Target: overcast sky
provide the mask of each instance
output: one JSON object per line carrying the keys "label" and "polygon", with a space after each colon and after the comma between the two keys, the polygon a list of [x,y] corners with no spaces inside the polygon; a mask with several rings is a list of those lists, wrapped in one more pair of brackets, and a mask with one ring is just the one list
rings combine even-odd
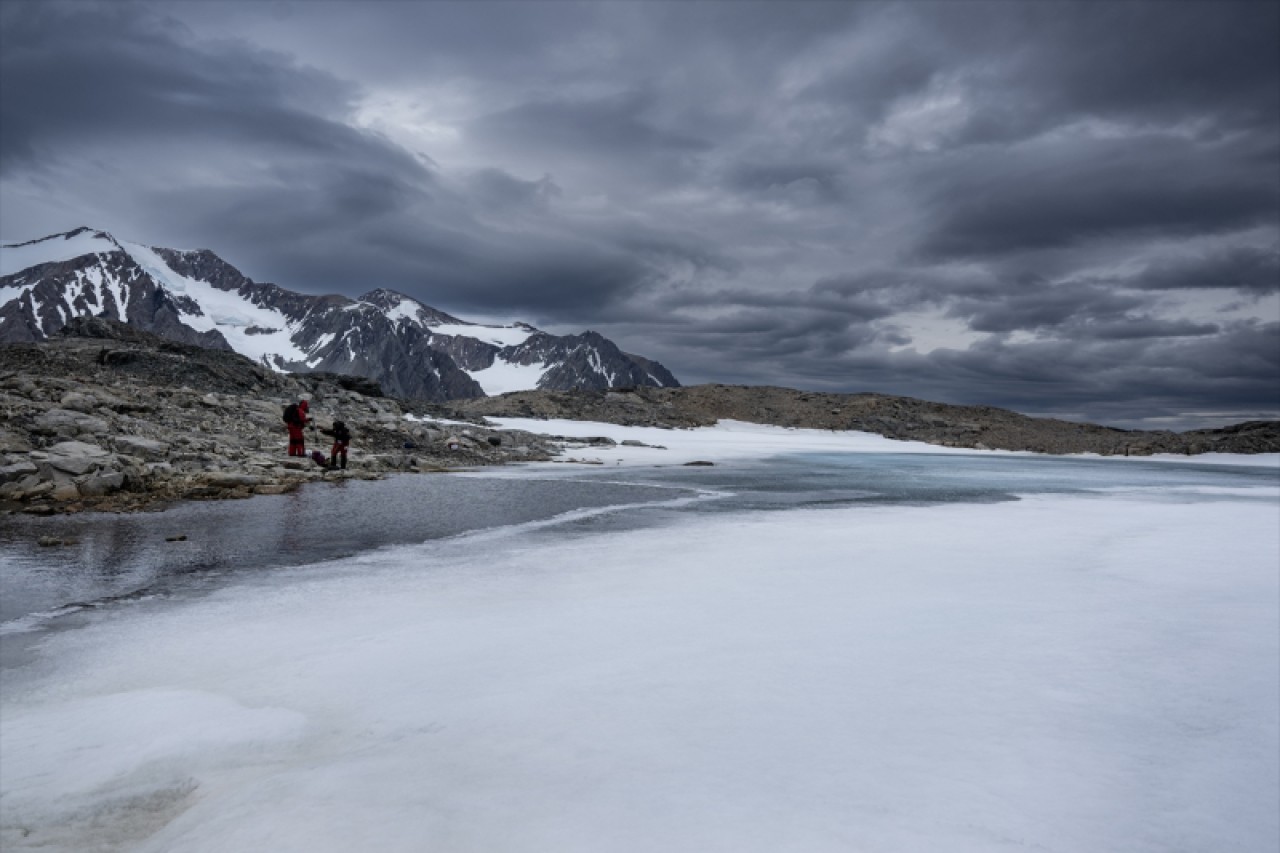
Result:
{"label": "overcast sky", "polygon": [[308,293],[357,294],[387,286],[470,320],[529,321],[554,333],[598,329],[627,350],[659,359],[686,384],[712,381],[901,394],[1130,426],[1208,426],[1280,414],[1280,3],[1195,0],[971,3],[529,2],[1,2],[0,7],[0,237],[19,241],[87,225],[154,246],[210,248],[250,277]]}

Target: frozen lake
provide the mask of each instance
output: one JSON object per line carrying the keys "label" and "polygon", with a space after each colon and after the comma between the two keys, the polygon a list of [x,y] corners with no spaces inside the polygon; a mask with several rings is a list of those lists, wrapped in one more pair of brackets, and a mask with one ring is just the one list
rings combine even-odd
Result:
{"label": "frozen lake", "polygon": [[[104,850],[905,851],[1274,851],[1280,841],[1280,478],[1277,468],[983,455],[808,453],[698,467],[549,467],[463,476],[407,477],[243,502],[191,505],[161,515],[7,520],[1,533],[6,645],[0,706],[0,839],[5,849]],[[47,532],[79,540],[69,549],[39,549],[30,542]],[[73,601],[99,605],[52,617]]]}

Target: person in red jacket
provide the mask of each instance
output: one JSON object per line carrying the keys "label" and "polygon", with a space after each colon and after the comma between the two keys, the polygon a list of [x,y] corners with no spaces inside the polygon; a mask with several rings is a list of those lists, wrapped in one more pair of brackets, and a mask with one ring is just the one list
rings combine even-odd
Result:
{"label": "person in red jacket", "polygon": [[285,408],[283,418],[289,437],[288,456],[306,457],[304,432],[303,431],[311,419],[308,416],[309,403],[306,399],[295,404],[291,404]]}

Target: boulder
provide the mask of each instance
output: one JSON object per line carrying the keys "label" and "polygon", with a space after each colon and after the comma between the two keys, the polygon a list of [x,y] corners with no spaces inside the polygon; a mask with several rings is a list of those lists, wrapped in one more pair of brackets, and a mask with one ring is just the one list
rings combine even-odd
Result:
{"label": "boulder", "polygon": [[88,414],[93,412],[98,406],[98,401],[93,395],[74,391],[69,391],[60,398],[60,408]]}
{"label": "boulder", "polygon": [[50,468],[75,476],[82,475],[107,465],[111,459],[110,453],[99,446],[77,441],[66,441],[54,445],[47,449],[46,465]]}
{"label": "boulder", "polygon": [[31,451],[32,447],[29,441],[23,436],[8,430],[0,429],[0,453],[18,453]]}
{"label": "boulder", "polygon": [[55,455],[70,456],[93,456],[104,457],[110,455],[108,451],[97,445],[79,441],[63,441],[46,448],[45,452],[51,456]]}
{"label": "boulder", "polygon": [[0,467],[0,484],[17,481],[29,475],[36,473],[38,469],[36,465],[30,462],[23,461]]}
{"label": "boulder", "polygon": [[142,458],[149,461],[160,461],[165,459],[168,453],[170,445],[165,442],[133,436],[116,436],[111,440],[117,451]]}
{"label": "boulder", "polygon": [[62,502],[74,500],[81,496],[78,486],[74,483],[68,483],[55,486],[49,494],[54,500]]}
{"label": "boulder", "polygon": [[75,436],[83,434],[95,435],[107,432],[110,428],[106,421],[98,417],[67,409],[55,408],[42,413],[33,420],[32,431],[39,434],[57,436]]}
{"label": "boulder", "polygon": [[95,497],[104,496],[120,490],[125,482],[125,474],[118,472],[113,472],[92,476],[78,485],[80,496]]}

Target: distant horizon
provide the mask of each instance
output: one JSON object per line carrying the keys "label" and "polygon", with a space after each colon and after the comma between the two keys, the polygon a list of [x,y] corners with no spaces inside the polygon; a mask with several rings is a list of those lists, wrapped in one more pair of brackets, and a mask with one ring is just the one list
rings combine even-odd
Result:
{"label": "distant horizon", "polygon": [[[1181,416],[1138,418],[1130,422],[1100,422],[1092,419],[1084,412],[1033,412],[979,401],[916,399],[961,406],[993,406],[1010,410],[1029,417],[1051,419],[1129,430],[1186,432],[1191,430],[1219,428],[1254,421],[1278,421],[1280,417],[1277,413],[1260,412],[1255,414],[1196,412]],[[810,388],[773,382],[728,382],[713,378],[695,382],[687,382],[676,375],[683,388],[707,385],[723,385],[743,387],[775,387],[806,392],[854,395],[871,394],[912,398],[912,395],[881,389],[838,390]],[[360,295],[340,293],[307,293],[277,282],[259,281],[248,276],[255,284],[271,285],[309,296],[342,298],[359,302],[362,295],[384,290],[446,314],[462,313],[424,302],[420,298],[389,288],[376,287]],[[0,248],[13,248],[82,232],[101,234],[130,243],[139,242],[92,226],[79,226],[70,230],[21,241],[11,241],[0,234]],[[534,326],[522,320],[499,321],[491,319],[473,320],[457,317],[462,323],[484,327],[527,325],[554,334],[579,334],[595,330],[589,329],[571,330]],[[221,257],[214,248],[202,246],[189,248],[152,246],[181,252],[208,251]],[[678,372],[669,365],[662,365],[674,374]],[[225,257],[221,259],[234,267],[239,268]],[[0,265],[0,275],[8,275]],[[626,342],[614,341],[621,346]]]}

